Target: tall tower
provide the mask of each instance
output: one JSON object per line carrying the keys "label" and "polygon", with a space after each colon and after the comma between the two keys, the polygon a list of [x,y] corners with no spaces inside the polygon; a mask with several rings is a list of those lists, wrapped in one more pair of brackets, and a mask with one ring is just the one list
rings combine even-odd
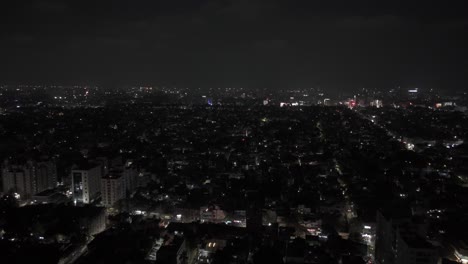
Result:
{"label": "tall tower", "polygon": [[101,183],[102,171],[100,165],[92,164],[87,164],[80,166],[76,166],[71,170],[72,186],[73,198],[76,202],[88,204],[99,198],[101,189]]}

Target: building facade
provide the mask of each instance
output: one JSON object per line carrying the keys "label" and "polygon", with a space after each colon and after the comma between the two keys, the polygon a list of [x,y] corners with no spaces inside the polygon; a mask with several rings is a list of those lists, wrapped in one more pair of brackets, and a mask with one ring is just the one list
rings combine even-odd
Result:
{"label": "building facade", "polygon": [[126,184],[125,177],[121,174],[115,173],[117,174],[110,174],[107,175],[101,179],[102,199],[102,203],[107,207],[111,207],[118,201],[125,198],[126,192]]}
{"label": "building facade", "polygon": [[102,170],[100,165],[93,164],[89,164],[85,166],[77,166],[73,168],[71,172],[72,184],[72,188],[73,198],[76,203],[82,203],[86,204],[91,203],[96,200],[100,196],[101,190],[101,176]]}
{"label": "building facade", "polygon": [[12,192],[18,193],[23,198],[29,198],[36,194],[49,189],[55,188],[57,184],[57,172],[55,162],[51,161],[39,161],[29,160],[23,163],[17,163],[6,161],[2,164],[2,168],[1,172],[3,188],[3,193]]}

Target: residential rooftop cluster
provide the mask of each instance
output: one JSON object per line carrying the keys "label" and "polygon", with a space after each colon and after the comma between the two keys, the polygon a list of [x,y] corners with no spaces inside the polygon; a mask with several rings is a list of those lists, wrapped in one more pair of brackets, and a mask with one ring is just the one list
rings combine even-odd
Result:
{"label": "residential rooftop cluster", "polygon": [[[150,101],[166,90],[160,88],[156,94],[148,88],[127,91],[152,94],[127,100],[109,100],[104,103],[85,98],[100,88],[72,87],[62,96],[62,103],[49,101],[33,102],[10,101],[2,106],[0,121],[1,198],[0,203],[0,255],[7,260],[20,262],[63,263],[375,263],[468,263],[468,179],[467,114],[463,105],[463,97],[452,98],[452,104],[433,105],[437,97],[417,97],[414,90],[399,103],[386,101],[380,93],[365,90],[350,99],[325,101],[320,94],[304,96],[304,90],[290,91],[286,102],[283,92],[272,96],[240,90],[239,96],[220,98],[207,94],[188,104],[180,100],[180,91],[168,94],[180,101]],[[44,89],[50,93],[62,88],[19,87],[18,94],[24,89]],[[77,90],[83,90],[84,94],[64,103]]]}

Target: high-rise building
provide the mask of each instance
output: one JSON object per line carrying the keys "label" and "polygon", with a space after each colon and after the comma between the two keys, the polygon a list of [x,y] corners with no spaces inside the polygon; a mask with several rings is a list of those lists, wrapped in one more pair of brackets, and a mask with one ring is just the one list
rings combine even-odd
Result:
{"label": "high-rise building", "polygon": [[34,162],[34,171],[36,183],[36,193],[42,192],[43,191],[49,189],[55,188],[57,185],[57,168],[55,162],[51,161],[42,161],[38,162]]}
{"label": "high-rise building", "polygon": [[377,214],[377,225],[375,251],[375,262],[378,264],[405,264],[409,263],[422,264],[437,264],[440,260],[436,249],[428,242],[424,238],[422,229],[411,220],[410,215],[406,210],[402,210],[398,208],[394,208],[391,212],[387,211],[379,211]]}
{"label": "high-rise building", "polygon": [[102,202],[105,206],[110,207],[120,200],[125,198],[126,192],[126,180],[122,173],[117,172],[113,173],[112,170],[108,175],[104,176],[101,180]]}
{"label": "high-rise building", "polygon": [[417,99],[419,95],[418,90],[418,88],[413,88],[415,89],[409,89],[408,92],[408,99]]}
{"label": "high-rise building", "polygon": [[16,192],[23,198],[29,198],[33,195],[48,189],[56,188],[57,182],[56,164],[52,161],[39,161],[29,160],[25,162],[17,162],[5,161],[2,165],[1,176],[2,174],[3,192]]}
{"label": "high-rise building", "polygon": [[113,166],[107,169],[107,174],[103,177],[101,181],[101,185],[102,201],[104,205],[109,207],[115,204],[117,201],[126,197],[128,193],[131,193],[137,186],[138,171],[136,167],[132,161],[126,161],[125,165],[121,159],[117,162],[113,162]]}
{"label": "high-rise building", "polygon": [[435,264],[439,263],[439,259],[437,251],[431,244],[424,239],[418,234],[408,225],[404,225],[399,227],[396,234],[395,253],[395,263],[402,264]]}
{"label": "high-rise building", "polygon": [[71,173],[72,183],[72,188],[73,198],[75,202],[88,204],[96,200],[100,195],[101,189],[101,185],[102,169],[100,165],[94,164],[83,164],[85,165],[76,166],[72,169]]}
{"label": "high-rise building", "polygon": [[10,192],[14,192],[19,194],[22,198],[30,196],[34,194],[34,180],[33,175],[31,170],[26,168],[22,166],[11,165],[5,168],[2,168],[2,176],[3,190],[5,193]]}
{"label": "high-rise building", "polygon": [[394,250],[396,241],[396,229],[399,224],[407,222],[410,220],[410,214],[405,210],[393,210],[391,213],[385,210],[377,211],[377,226],[376,231],[375,254],[375,260],[377,264],[395,263],[395,254]]}
{"label": "high-rise building", "polygon": [[123,172],[122,172],[126,182],[126,191],[131,192],[138,186],[137,182],[139,173],[137,168],[135,164],[134,165],[132,161],[127,161],[124,167],[123,168]]}

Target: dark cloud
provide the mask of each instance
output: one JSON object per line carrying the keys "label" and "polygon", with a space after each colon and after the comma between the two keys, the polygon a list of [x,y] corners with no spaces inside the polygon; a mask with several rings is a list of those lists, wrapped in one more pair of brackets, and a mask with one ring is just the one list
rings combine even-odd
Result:
{"label": "dark cloud", "polygon": [[69,7],[66,2],[52,1],[33,1],[31,5],[31,9],[35,12],[39,12],[44,15],[48,14],[50,15],[67,12]]}
{"label": "dark cloud", "polygon": [[467,85],[467,20],[463,0],[430,4],[426,1],[370,1],[228,0],[125,1],[121,0],[75,1],[34,0],[30,1],[11,1],[0,8],[0,54],[2,61],[0,68],[0,82],[86,82],[109,83],[150,82],[189,86],[213,85],[220,86],[316,86],[342,88],[365,86],[390,87],[397,84],[439,87],[463,87]]}

